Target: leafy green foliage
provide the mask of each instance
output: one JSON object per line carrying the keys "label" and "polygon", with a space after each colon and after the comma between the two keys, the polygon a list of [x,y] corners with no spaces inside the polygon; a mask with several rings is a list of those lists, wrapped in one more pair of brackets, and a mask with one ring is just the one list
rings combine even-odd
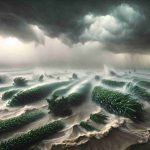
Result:
{"label": "leafy green foliage", "polygon": [[[63,116],[70,115],[72,111],[71,112],[71,107],[80,105],[86,98],[87,95],[91,87],[91,84],[87,83],[88,84],[84,84],[81,88],[80,87],[76,93],[72,93],[65,97],[63,96],[59,96],[54,94],[51,99],[47,99],[48,105],[49,103],[49,108],[50,112],[56,115]],[[55,93],[57,93],[56,91]]]}
{"label": "leafy green foliage", "polygon": [[143,100],[148,101],[150,102],[150,93],[147,92],[146,89],[143,88],[136,85],[134,87],[131,82],[128,86],[129,90],[130,93],[134,95]]}
{"label": "leafy green foliage", "polygon": [[104,79],[103,78],[102,83],[108,86],[117,87],[121,87],[125,85],[125,82],[121,81],[110,80]]}
{"label": "leafy green foliage", "polygon": [[21,91],[14,95],[13,97],[8,103],[9,106],[18,106],[34,102],[35,101],[41,100],[42,99],[46,97],[55,89],[59,87],[67,84],[71,82],[65,81],[67,82],[63,81],[65,82],[59,82],[48,84],[43,85],[36,87],[31,88],[23,91]]}
{"label": "leafy green foliage", "polygon": [[105,121],[107,120],[107,116],[103,114],[99,113],[94,113],[96,114],[91,114],[90,117],[91,120],[97,123],[101,124],[105,124],[106,122]]}
{"label": "leafy green foliage", "polygon": [[35,144],[48,137],[58,132],[64,128],[64,124],[60,121],[56,121],[51,123],[50,123],[41,127],[37,129],[32,130],[27,133],[21,135],[15,138],[9,139],[8,141],[4,141],[0,143],[0,149],[3,150],[20,150],[24,149],[24,150]]}
{"label": "leafy green foliage", "polygon": [[50,113],[51,111],[54,115],[59,116],[64,116],[71,115],[72,112],[68,103],[64,97],[59,97],[55,95],[52,95],[54,96],[50,99],[47,99],[48,105],[49,103],[49,107]]}
{"label": "leafy green foliage", "polygon": [[88,131],[96,131],[98,130],[94,127],[90,125],[86,122],[85,121],[81,121],[80,124],[81,127]]}
{"label": "leafy green foliage", "polygon": [[18,90],[8,90],[10,91],[5,91],[7,92],[3,93],[2,98],[2,100],[7,100],[11,98],[12,98],[12,96],[18,92],[20,91]]}
{"label": "leafy green foliage", "polygon": [[14,85],[17,86],[26,86],[27,84],[27,80],[25,78],[21,77],[16,77],[14,80]]}
{"label": "leafy green foliage", "polygon": [[111,113],[117,114],[118,115],[127,117],[132,119],[136,119],[140,118],[141,112],[143,111],[142,104],[141,104],[137,102],[132,98],[131,99],[130,95],[126,95],[116,91],[113,91],[99,87],[95,87],[93,91],[92,96],[93,101],[94,101],[99,104]]}
{"label": "leafy green foliage", "polygon": [[44,116],[45,114],[44,112],[40,111],[36,111],[34,112],[30,112],[20,115],[20,116],[9,119],[2,121],[0,121],[0,133],[3,133],[11,131],[20,127],[36,120]]}

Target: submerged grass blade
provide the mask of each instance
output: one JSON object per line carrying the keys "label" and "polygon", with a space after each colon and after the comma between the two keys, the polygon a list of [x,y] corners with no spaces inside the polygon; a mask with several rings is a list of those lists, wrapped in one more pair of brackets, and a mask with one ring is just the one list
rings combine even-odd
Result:
{"label": "submerged grass blade", "polygon": [[111,113],[116,114],[120,116],[124,116],[133,119],[140,119],[141,114],[143,110],[142,105],[134,100],[130,95],[126,95],[116,91],[112,91],[107,89],[105,89],[101,87],[95,87],[93,91],[92,96],[93,101],[94,101],[99,104],[103,107],[108,111]]}
{"label": "submerged grass blade", "polygon": [[99,130],[94,127],[90,125],[86,122],[85,121],[81,121],[80,124],[80,126],[86,130],[91,132],[92,131],[96,131]]}
{"label": "submerged grass blade", "polygon": [[8,132],[23,126],[24,125],[25,125],[34,121],[41,118],[45,115],[45,113],[41,111],[36,111],[32,112],[29,112],[21,115],[17,117],[13,117],[13,118],[2,121],[0,121],[0,134]]}
{"label": "submerged grass blade", "polygon": [[0,143],[0,150],[20,150],[24,149],[24,150],[35,144],[48,137],[53,135],[54,134],[58,132],[64,128],[64,124],[63,123],[59,121],[55,121],[55,122],[50,123],[41,127],[37,129],[32,130],[27,133],[23,134],[18,137],[7,140],[9,141],[4,141]]}
{"label": "submerged grass blade", "polygon": [[59,87],[70,83],[69,81],[65,81],[63,82],[59,82],[48,84],[43,85],[36,87],[32,88],[22,91],[21,91],[13,96],[13,98],[8,102],[8,106],[19,106],[34,102],[35,101],[41,100],[42,99],[46,97],[55,89]]}
{"label": "submerged grass blade", "polygon": [[101,124],[105,124],[108,117],[106,115],[99,113],[94,113],[96,114],[91,114],[90,117],[91,120],[97,123]]}
{"label": "submerged grass blade", "polygon": [[147,91],[147,90],[141,87],[137,86],[138,85],[133,86],[131,82],[128,86],[129,90],[130,93],[143,100],[148,101],[150,102],[150,93],[148,92]]}
{"label": "submerged grass blade", "polygon": [[121,87],[125,85],[126,83],[127,82],[119,81],[111,80],[103,79],[102,82],[103,84],[108,86],[115,87]]}

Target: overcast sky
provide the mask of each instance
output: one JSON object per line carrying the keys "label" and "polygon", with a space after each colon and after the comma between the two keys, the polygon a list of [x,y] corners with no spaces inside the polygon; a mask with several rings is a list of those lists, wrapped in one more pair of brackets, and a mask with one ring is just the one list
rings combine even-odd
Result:
{"label": "overcast sky", "polygon": [[82,67],[103,67],[105,64],[117,67],[128,67],[132,66],[143,67],[149,67],[150,63],[150,30],[149,26],[150,22],[150,4],[149,0],[107,0],[103,1],[97,0],[54,0],[29,0],[31,1],[23,0],[0,0],[0,65],[34,65],[49,64],[53,66]]}

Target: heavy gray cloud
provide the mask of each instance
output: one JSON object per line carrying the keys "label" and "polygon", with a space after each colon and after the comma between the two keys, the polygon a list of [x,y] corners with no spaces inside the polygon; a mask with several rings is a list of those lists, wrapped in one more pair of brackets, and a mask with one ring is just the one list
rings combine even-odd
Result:
{"label": "heavy gray cloud", "polygon": [[116,52],[120,52],[124,51],[129,52],[141,52],[142,54],[142,48],[144,52],[149,51],[150,44],[148,43],[149,39],[148,39],[150,34],[149,31],[149,27],[147,26],[146,17],[145,15],[140,13],[139,11],[127,4],[122,4],[118,6],[113,10],[105,15],[100,15],[96,16],[91,14],[86,15],[84,19],[87,24],[89,24],[89,27],[87,27],[81,37],[83,39],[94,41],[98,41],[104,45],[104,49],[111,50]]}
{"label": "heavy gray cloud", "polygon": [[140,1],[132,0],[128,0],[124,1],[118,0],[107,0],[103,1],[97,0],[60,0],[29,0],[31,1],[23,0],[0,0],[0,34],[4,36],[15,36],[25,41],[34,41],[38,43],[44,43],[44,39],[43,34],[37,33],[33,25],[37,25],[45,34],[51,37],[58,37],[67,44],[74,43],[90,41],[97,41],[103,44],[103,49],[111,50],[117,52],[146,53],[150,53],[150,29],[149,31],[150,15],[149,7],[150,2],[147,0],[138,0]]}

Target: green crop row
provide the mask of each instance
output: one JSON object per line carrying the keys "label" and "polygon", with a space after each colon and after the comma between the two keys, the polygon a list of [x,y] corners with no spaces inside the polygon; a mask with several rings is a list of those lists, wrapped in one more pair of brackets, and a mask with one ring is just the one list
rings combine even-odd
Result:
{"label": "green crop row", "polygon": [[21,135],[15,138],[12,138],[6,141],[1,142],[0,145],[0,150],[25,150],[31,146],[50,136],[51,136],[56,133],[63,129],[64,128],[64,124],[63,123],[59,121],[55,121],[55,122],[50,123],[39,128],[32,130],[27,133]]}
{"label": "green crop row", "polygon": [[126,83],[122,81],[118,81],[112,80],[103,79],[102,82],[104,84],[108,86],[117,87],[121,87],[125,85]]}
{"label": "green crop row", "polygon": [[43,85],[36,87],[31,88],[23,91],[21,91],[14,95],[10,101],[8,102],[8,106],[18,106],[23,105],[34,102],[35,101],[41,100],[42,99],[46,97],[55,89],[59,87],[70,83],[71,82],[65,81],[67,82],[59,82],[48,84]]}
{"label": "green crop row", "polygon": [[134,95],[143,100],[148,101],[150,102],[150,93],[148,92],[147,91],[147,90],[141,87],[140,87],[137,85],[134,86],[134,84],[133,86],[131,82],[128,86],[128,89],[130,93]]}
{"label": "green crop row", "polygon": [[3,100],[7,100],[11,98],[12,98],[12,96],[18,92],[19,92],[19,90],[15,90],[14,88],[14,90],[10,90],[5,92],[4,94],[3,92],[2,99]]}
{"label": "green crop row", "polygon": [[94,101],[99,104],[104,108],[111,113],[116,114],[118,115],[127,117],[133,119],[138,119],[140,116],[143,110],[142,104],[139,103],[134,100],[130,95],[126,95],[116,91],[112,91],[107,89],[105,89],[101,87],[95,87],[92,93],[92,97],[93,101]]}
{"label": "green crop row", "polygon": [[3,133],[8,132],[23,126],[24,125],[25,125],[38,119],[44,116],[45,114],[44,112],[40,111],[35,111],[33,112],[29,112],[16,117],[11,118],[3,121],[0,121],[0,134]]}

